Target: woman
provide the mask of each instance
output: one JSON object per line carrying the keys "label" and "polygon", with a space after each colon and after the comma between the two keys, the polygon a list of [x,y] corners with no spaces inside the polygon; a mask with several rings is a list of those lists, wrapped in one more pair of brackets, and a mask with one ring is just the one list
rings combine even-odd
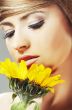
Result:
{"label": "woman", "polygon": [[41,110],[72,110],[72,93],[71,95],[72,88],[71,83],[72,85],[72,78],[71,80],[72,74],[72,67],[71,69],[72,61],[72,11],[71,9],[72,5],[72,1],[70,0],[24,0],[17,0],[19,1],[11,0],[0,0],[1,13],[0,19],[0,23],[5,32],[6,33],[4,39],[5,37],[6,44],[9,51],[12,56],[18,62],[20,62],[22,60],[26,60],[27,66],[30,67],[32,63],[36,63],[38,64],[42,63],[43,65],[47,67],[51,67],[53,71],[53,74],[58,74],[59,72],[62,76],[62,78],[67,82],[65,83],[61,85],[61,84],[55,87],[55,94],[48,93],[47,96],[45,96],[42,103]]}

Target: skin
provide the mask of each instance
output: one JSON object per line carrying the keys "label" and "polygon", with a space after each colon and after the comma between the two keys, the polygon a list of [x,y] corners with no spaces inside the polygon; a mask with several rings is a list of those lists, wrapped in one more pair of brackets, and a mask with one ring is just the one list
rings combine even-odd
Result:
{"label": "skin", "polygon": [[[37,59],[36,63],[41,64],[41,63],[45,65],[44,66],[48,67],[49,65],[54,71],[56,68],[55,74],[61,73],[62,77],[66,82],[67,83],[61,84],[55,87],[56,92],[54,94],[50,93],[43,98],[43,102],[41,106],[41,109],[44,110],[71,110],[72,108],[71,101],[72,103],[72,97],[71,93],[72,89],[71,83],[72,83],[71,79],[72,75],[72,67],[71,69],[72,61],[72,35],[71,31],[72,29],[69,25],[67,19],[60,9],[55,5],[54,5],[47,7],[38,9],[28,12],[23,13],[16,15],[11,16],[6,18],[2,21],[2,24],[3,28],[6,32],[7,33],[13,30],[15,30],[15,32],[10,38],[9,36],[5,39],[7,47],[10,53],[18,63],[18,59],[23,56],[28,55],[37,55],[41,56]],[[34,29],[28,26],[35,24],[42,20],[44,21],[43,25],[40,28]],[[4,22],[7,22],[11,24],[12,25],[10,25]],[[28,16],[24,17],[22,17],[26,15]]]}

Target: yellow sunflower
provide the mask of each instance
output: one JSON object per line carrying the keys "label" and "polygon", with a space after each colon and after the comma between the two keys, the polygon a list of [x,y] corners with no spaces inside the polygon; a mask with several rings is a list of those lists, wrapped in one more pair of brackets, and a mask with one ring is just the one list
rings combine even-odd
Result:
{"label": "yellow sunflower", "polygon": [[61,80],[61,75],[51,76],[51,72],[52,72],[51,68],[45,68],[41,63],[40,65],[36,64],[32,64],[30,68],[28,70],[27,67],[26,62],[22,60],[20,63],[13,62],[9,61],[11,60],[7,58],[4,62],[0,62],[0,74],[4,74],[5,75],[9,78],[11,79],[12,78],[16,78],[23,81],[27,79],[30,81],[28,82],[32,82],[40,86],[41,87],[45,87],[49,89],[50,89],[50,91],[54,92],[54,91],[53,87],[58,84],[61,83],[65,82],[63,81],[65,80]]}

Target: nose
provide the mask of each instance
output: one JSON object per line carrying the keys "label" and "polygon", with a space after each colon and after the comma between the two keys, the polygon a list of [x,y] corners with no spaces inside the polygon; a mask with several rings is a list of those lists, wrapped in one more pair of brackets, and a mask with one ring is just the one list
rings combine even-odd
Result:
{"label": "nose", "polygon": [[22,26],[18,25],[20,24],[19,22],[16,26],[15,32],[13,40],[13,44],[14,48],[17,52],[21,54],[25,53],[25,51],[26,51],[30,48],[31,44],[31,41],[28,35],[28,32],[27,34],[24,28],[22,30]]}
{"label": "nose", "polygon": [[30,46],[30,44],[24,44],[26,45],[22,45],[15,48],[20,54],[23,54],[27,49],[28,51],[28,49]]}

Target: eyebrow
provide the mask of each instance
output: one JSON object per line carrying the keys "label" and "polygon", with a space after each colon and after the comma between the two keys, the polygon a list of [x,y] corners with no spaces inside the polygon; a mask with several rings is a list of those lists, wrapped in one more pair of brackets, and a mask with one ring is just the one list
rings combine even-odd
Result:
{"label": "eyebrow", "polygon": [[14,25],[12,23],[8,22],[3,22],[1,23],[0,24],[0,25],[4,25],[12,27],[14,27]]}
{"label": "eyebrow", "polygon": [[[25,19],[30,15],[37,13],[44,13],[44,11],[32,11],[34,12],[30,12],[25,15],[23,15],[20,19],[20,20],[24,20]],[[13,27],[15,26],[11,23],[7,21],[5,22],[6,21],[2,22],[1,21],[0,25],[11,26],[9,27]]]}
{"label": "eyebrow", "polygon": [[31,12],[21,17],[20,20],[24,20],[25,19],[30,15],[37,13],[44,13],[44,11],[35,11]]}

